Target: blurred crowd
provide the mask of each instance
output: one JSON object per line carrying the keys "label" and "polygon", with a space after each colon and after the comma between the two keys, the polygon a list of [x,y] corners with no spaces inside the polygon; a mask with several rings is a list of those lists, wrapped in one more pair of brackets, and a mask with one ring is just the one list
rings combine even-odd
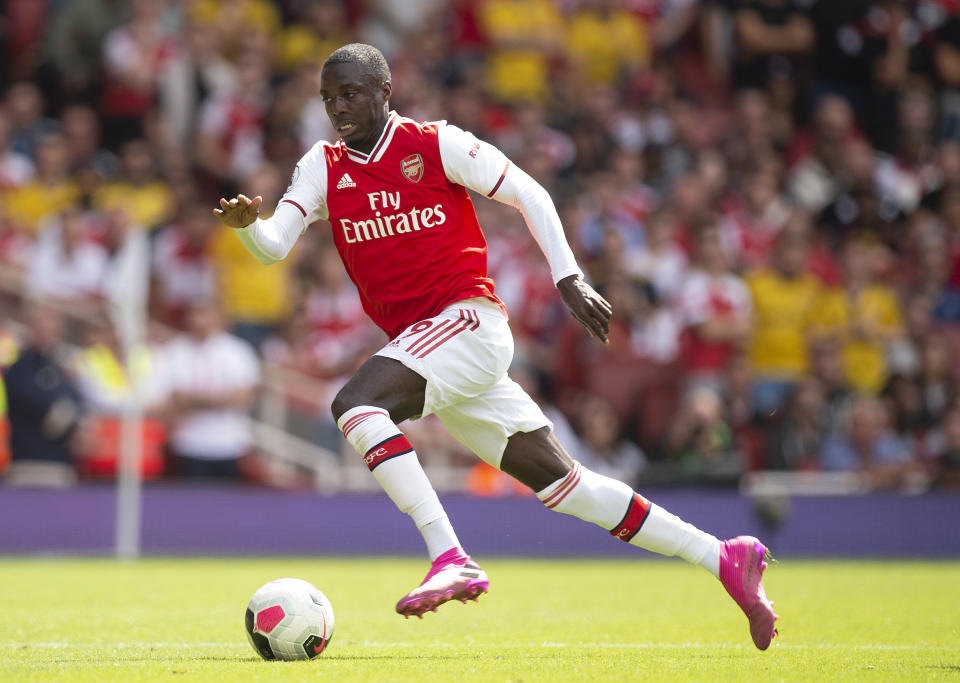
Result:
{"label": "blurred crowd", "polygon": [[[323,222],[310,227],[286,262],[262,268],[210,214],[220,196],[261,194],[269,211],[282,194],[296,161],[317,139],[335,139],[317,94],[319,68],[331,50],[354,39],[377,45],[392,64],[394,109],[416,120],[445,119],[498,146],[550,191],[580,262],[614,309],[609,347],[595,343],[564,311],[536,245],[514,209],[478,198],[476,207],[489,241],[491,275],[510,311],[517,351],[512,374],[540,401],[572,454],[592,468],[630,482],[732,485],[751,470],[856,472],[873,488],[960,487],[960,145],[960,3],[955,0],[103,0],[0,0],[0,273],[4,314],[26,322],[25,330],[0,339],[8,395],[13,460],[72,462],[87,476],[111,475],[111,464],[97,465],[135,386],[149,386],[149,472],[240,477],[253,443],[245,420],[265,372],[293,371],[314,378],[315,396],[291,388],[285,428],[338,451],[342,443],[328,415],[329,398],[362,360],[387,340],[365,317]],[[121,259],[139,242],[148,254],[150,343],[126,365],[104,302]],[[424,461],[471,463],[435,424],[411,425]],[[513,491],[496,474],[477,467],[467,481],[478,494]],[[55,351],[67,339],[78,349],[68,360]]]}

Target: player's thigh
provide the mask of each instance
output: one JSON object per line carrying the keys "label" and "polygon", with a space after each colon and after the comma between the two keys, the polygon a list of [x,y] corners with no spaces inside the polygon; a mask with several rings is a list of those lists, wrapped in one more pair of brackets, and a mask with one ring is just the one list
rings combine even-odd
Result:
{"label": "player's thigh", "polygon": [[426,381],[422,377],[395,360],[374,355],[366,361],[339,391],[334,399],[331,409],[336,421],[345,412],[358,406],[374,406],[386,409],[396,423],[420,415],[424,402]]}
{"label": "player's thigh", "polygon": [[505,315],[491,303],[469,300],[460,302],[442,311],[439,315],[412,325],[378,352],[376,356],[395,360],[422,377],[426,382],[422,416],[435,413],[485,393],[505,375],[513,356],[513,341]]}
{"label": "player's thigh", "polygon": [[534,432],[545,427],[552,429],[552,424],[532,398],[515,382],[505,374],[495,385],[480,395],[459,402],[455,405],[436,411],[437,416],[456,439],[490,465],[499,468],[508,441],[513,434]]}

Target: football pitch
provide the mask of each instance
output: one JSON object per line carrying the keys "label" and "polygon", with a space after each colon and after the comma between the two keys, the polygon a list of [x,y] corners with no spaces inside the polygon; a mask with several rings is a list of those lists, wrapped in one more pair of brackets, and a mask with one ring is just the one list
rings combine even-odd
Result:
{"label": "football pitch", "polygon": [[[766,653],[754,650],[744,617],[712,576],[678,561],[611,561],[479,559],[491,577],[491,592],[475,604],[450,603],[421,619],[404,620],[392,611],[397,598],[418,582],[426,568],[424,560],[376,558],[153,559],[127,564],[104,559],[0,559],[0,681],[276,681],[280,680],[421,681],[795,680],[935,680],[960,678],[960,562],[910,562],[782,561],[771,566],[764,582],[780,616],[780,636]],[[326,653],[314,661],[263,662],[246,642],[242,619],[248,598],[263,582],[283,576],[305,578],[326,593],[336,612],[335,634]]]}

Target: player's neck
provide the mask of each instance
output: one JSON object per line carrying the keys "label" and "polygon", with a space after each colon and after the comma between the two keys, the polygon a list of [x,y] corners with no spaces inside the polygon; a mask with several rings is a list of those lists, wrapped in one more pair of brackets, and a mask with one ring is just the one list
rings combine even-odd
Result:
{"label": "player's neck", "polygon": [[364,154],[369,154],[374,148],[381,137],[390,117],[389,111],[384,114],[381,120],[378,121],[372,126],[370,135],[361,141],[356,141],[346,144],[349,148]]}

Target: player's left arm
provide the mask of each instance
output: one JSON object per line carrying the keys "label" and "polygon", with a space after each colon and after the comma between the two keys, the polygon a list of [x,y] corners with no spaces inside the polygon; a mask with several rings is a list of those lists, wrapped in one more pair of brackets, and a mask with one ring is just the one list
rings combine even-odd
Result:
{"label": "player's left arm", "polygon": [[520,211],[528,228],[536,240],[550,267],[552,276],[562,299],[573,316],[594,336],[606,343],[612,311],[611,305],[586,282],[567,241],[557,210],[546,189],[513,163],[497,148],[454,126],[441,124],[439,128],[439,145],[445,172],[448,179],[495,200],[512,206]]}

